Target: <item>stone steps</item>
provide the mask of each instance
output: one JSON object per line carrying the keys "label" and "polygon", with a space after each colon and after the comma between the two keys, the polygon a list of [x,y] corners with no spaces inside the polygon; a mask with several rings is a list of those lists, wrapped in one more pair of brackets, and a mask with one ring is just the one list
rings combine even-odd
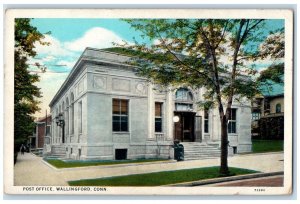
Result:
{"label": "stone steps", "polygon": [[66,150],[64,146],[62,146],[52,145],[51,150],[51,155],[48,157],[55,158],[64,158],[66,155]]}
{"label": "stone steps", "polygon": [[194,160],[218,158],[220,158],[221,152],[218,145],[216,144],[210,145],[205,143],[189,142],[184,142],[180,143],[184,146],[184,160]]}

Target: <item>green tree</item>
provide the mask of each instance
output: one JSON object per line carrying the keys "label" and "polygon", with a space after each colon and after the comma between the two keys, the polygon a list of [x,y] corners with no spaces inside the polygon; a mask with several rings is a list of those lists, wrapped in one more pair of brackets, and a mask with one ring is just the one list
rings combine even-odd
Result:
{"label": "green tree", "polygon": [[232,103],[234,99],[238,100],[245,97],[252,98],[255,94],[257,90],[257,83],[248,76],[253,76],[256,72],[255,67],[247,66],[246,62],[254,58],[257,53],[258,42],[262,42],[261,38],[264,24],[264,20],[260,19],[255,20],[251,19],[171,19],[129,19],[124,21],[126,21],[135,29],[143,33],[142,36],[155,42],[150,46],[145,43],[141,44],[135,41],[135,45],[126,45],[127,48],[136,51],[139,57],[132,61],[132,64],[137,65],[138,72],[143,76],[148,78],[151,82],[161,84],[167,86],[175,86],[181,84],[195,88],[205,87],[206,91],[205,97],[205,101],[199,101],[199,106],[207,108],[214,106],[218,108],[221,127],[221,148],[220,171],[221,176],[230,174],[228,167],[228,136],[227,129]]}
{"label": "green tree", "polygon": [[259,52],[258,53],[257,58],[263,59],[270,58],[273,62],[268,68],[260,72],[260,74],[257,80],[261,87],[266,87],[271,90],[273,84],[275,83],[284,85],[283,77],[284,73],[284,64],[283,59],[285,54],[284,29],[280,29],[275,32],[270,34],[264,41],[260,46]]}
{"label": "green tree", "polygon": [[31,135],[34,129],[34,119],[32,115],[39,110],[38,104],[39,104],[38,98],[40,98],[41,94],[40,90],[34,83],[38,82],[39,78],[37,74],[33,74],[28,71],[29,66],[28,62],[30,57],[35,57],[37,54],[35,50],[35,43],[39,42],[44,45],[47,45],[48,43],[42,41],[44,35],[38,31],[36,27],[33,27],[30,23],[30,19],[26,18],[19,18],[15,20],[15,33],[14,56],[14,124],[14,150],[15,154],[18,152],[21,144],[26,142],[29,135]]}

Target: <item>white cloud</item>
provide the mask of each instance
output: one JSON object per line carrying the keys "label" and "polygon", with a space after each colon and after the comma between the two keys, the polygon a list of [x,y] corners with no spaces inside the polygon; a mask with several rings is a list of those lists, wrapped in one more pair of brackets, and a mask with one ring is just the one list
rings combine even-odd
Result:
{"label": "white cloud", "polygon": [[48,42],[51,44],[49,45],[42,45],[39,43],[35,43],[35,50],[38,54],[40,56],[53,57],[64,56],[68,56],[74,54],[68,50],[64,47],[63,43],[61,42],[57,39],[49,35],[45,35],[45,37],[43,40],[44,42]]}
{"label": "white cloud", "polygon": [[60,65],[62,65],[60,66],[65,65],[67,68],[72,69],[76,62],[76,60],[70,61],[65,60],[61,60],[59,61],[55,64]]}
{"label": "white cloud", "polygon": [[119,44],[124,44],[124,42],[121,37],[118,36],[118,35],[111,31],[100,27],[94,27],[89,30],[80,38],[70,42],[65,42],[65,47],[69,50],[78,52],[82,52],[86,47],[100,48],[104,48],[113,47],[113,42]]}
{"label": "white cloud", "polygon": [[[55,38],[49,35],[45,35],[44,42],[50,42],[50,46],[40,45],[39,43],[35,44],[35,51],[39,54],[35,59],[31,59],[29,62],[33,64],[37,62],[43,65],[49,66],[49,72],[39,74],[40,76],[40,81],[35,84],[41,88],[43,98],[40,99],[42,103],[40,104],[41,112],[35,114],[35,116],[40,117],[45,115],[45,109],[49,110],[48,106],[50,102],[56,93],[67,77],[69,73],[59,73],[51,72],[51,65],[65,65],[69,70],[73,68],[79,56],[79,52],[83,52],[86,47],[100,48],[104,48],[113,47],[113,43],[123,44],[124,42],[121,37],[109,30],[102,28],[98,27],[94,27],[86,32],[83,36],[79,38],[72,41],[66,42],[62,42]],[[31,68],[36,69],[34,66]],[[128,44],[132,44],[130,41]]]}

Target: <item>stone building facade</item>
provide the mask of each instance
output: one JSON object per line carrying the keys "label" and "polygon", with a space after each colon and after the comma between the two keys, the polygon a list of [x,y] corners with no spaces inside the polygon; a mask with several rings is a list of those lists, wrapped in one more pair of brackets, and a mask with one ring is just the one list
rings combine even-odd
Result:
{"label": "stone building facade", "polygon": [[[188,87],[179,87],[165,88],[148,83],[145,79],[136,75],[134,68],[126,63],[131,58],[121,54],[90,48],[86,48],[69,75],[50,103],[52,119],[52,132],[51,145],[64,147],[67,158],[85,160],[95,159],[101,160],[152,158],[173,158],[173,143],[175,139],[185,143],[220,144],[221,128],[217,109],[201,110],[197,107],[196,102],[203,99],[204,89],[193,90]],[[230,151],[238,152],[251,152],[251,105],[249,101],[243,103],[233,103],[231,118],[229,122],[229,144]],[[64,126],[58,126],[57,118],[60,112],[63,116]]]}

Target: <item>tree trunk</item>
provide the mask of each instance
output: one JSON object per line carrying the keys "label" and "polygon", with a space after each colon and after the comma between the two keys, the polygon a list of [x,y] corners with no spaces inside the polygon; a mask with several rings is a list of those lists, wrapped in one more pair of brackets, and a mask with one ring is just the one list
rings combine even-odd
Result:
{"label": "tree trunk", "polygon": [[224,117],[221,120],[221,160],[220,171],[220,175],[223,176],[229,175],[228,163],[227,158],[228,160],[228,142],[227,121],[226,116],[222,116]]}

